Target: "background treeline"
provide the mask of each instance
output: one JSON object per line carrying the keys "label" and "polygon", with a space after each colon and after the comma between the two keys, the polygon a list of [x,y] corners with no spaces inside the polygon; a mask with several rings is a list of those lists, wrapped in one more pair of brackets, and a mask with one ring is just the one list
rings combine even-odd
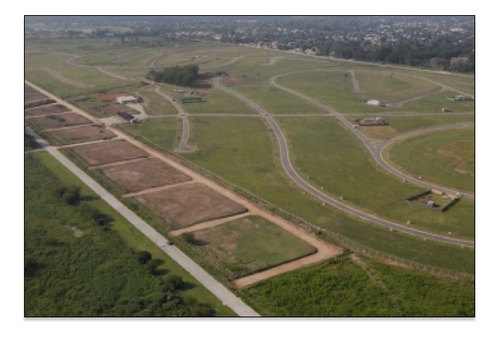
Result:
{"label": "background treeline", "polygon": [[188,64],[190,65],[181,66],[167,67],[161,70],[152,70],[147,74],[147,78],[157,82],[165,83],[182,86],[189,86],[195,82],[199,77],[199,66],[195,64]]}
{"label": "background treeline", "polygon": [[39,160],[38,156],[47,154],[28,154],[25,158],[25,257],[24,294],[25,316],[111,316],[212,316],[215,312],[210,306],[199,302],[182,294],[183,290],[193,287],[163,267],[164,261],[152,258],[150,253],[145,251],[135,251],[128,246],[113,229],[114,219],[101,207],[102,201],[94,196],[86,195],[76,186],[66,186]]}

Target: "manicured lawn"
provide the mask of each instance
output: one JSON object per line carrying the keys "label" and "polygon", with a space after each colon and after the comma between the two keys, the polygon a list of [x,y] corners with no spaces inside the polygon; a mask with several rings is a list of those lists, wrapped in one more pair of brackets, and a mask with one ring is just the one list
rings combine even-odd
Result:
{"label": "manicured lawn", "polygon": [[317,249],[265,219],[254,216],[250,216],[235,221],[214,227],[194,232],[195,240],[200,243],[196,250],[203,256],[222,262],[227,270],[231,272],[230,277],[238,277],[261,270],[314,253]]}
{"label": "manicured lawn", "polygon": [[401,166],[413,175],[422,175],[426,179],[442,185],[457,188],[466,191],[474,191],[475,168],[474,151],[474,132],[472,128],[466,129],[461,129],[442,131],[413,138],[404,141],[392,147],[389,152],[390,160]]}
{"label": "manicured lawn", "polygon": [[280,275],[262,282],[243,291],[246,298],[261,314],[275,316],[303,316],[366,317],[473,317],[475,313],[474,283],[470,281],[457,281],[431,276],[397,267],[385,265],[369,261],[364,261],[377,279],[377,283],[358,265],[348,258],[343,257]]}

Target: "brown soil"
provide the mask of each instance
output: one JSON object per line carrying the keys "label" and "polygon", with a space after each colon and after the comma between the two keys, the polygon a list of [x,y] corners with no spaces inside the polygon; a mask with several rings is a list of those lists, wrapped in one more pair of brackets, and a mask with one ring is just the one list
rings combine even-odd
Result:
{"label": "brown soil", "polygon": [[165,219],[167,223],[171,224],[176,228],[189,226],[198,223],[242,213],[248,211],[245,207],[227,198],[204,185],[197,183],[192,183],[157,192],[136,196],[134,198],[145,205],[158,215]]}
{"label": "brown soil", "polygon": [[111,104],[102,105],[94,107],[91,110],[92,114],[93,114],[100,118],[105,117],[107,117],[116,116],[117,112],[123,111],[126,112],[131,113],[136,115],[137,111],[130,108],[125,105],[117,103],[109,103]]}
{"label": "brown soil", "polygon": [[43,99],[48,97],[44,95],[35,89],[27,85],[25,85],[24,88],[24,96],[25,102],[33,101]]}
{"label": "brown soil", "polygon": [[62,128],[64,127],[91,124],[92,122],[86,118],[76,113],[64,113],[64,114],[44,116],[31,118],[30,121],[39,128],[43,130]]}
{"label": "brown soil", "polygon": [[89,126],[84,126],[77,128],[70,128],[50,131],[49,132],[63,144],[74,144],[91,141],[98,140],[103,140],[110,139],[116,137],[116,135],[107,129],[102,126],[96,125],[91,125]]}
{"label": "brown soil", "polygon": [[114,162],[127,160],[144,157],[144,158],[148,156],[148,154],[142,150],[123,140],[112,140],[99,143],[77,146],[73,147],[73,150],[87,162],[90,166],[100,165]]}
{"label": "brown soil", "polygon": [[190,177],[158,159],[152,158],[143,160],[114,166],[103,169],[103,173],[114,182],[123,187],[128,191],[134,192],[158,186],[174,184],[191,180]]}
{"label": "brown soil", "polygon": [[67,112],[71,111],[70,110],[70,109],[63,105],[59,104],[49,104],[51,105],[46,105],[39,107],[29,109],[25,110],[25,116],[27,117],[45,115]]}

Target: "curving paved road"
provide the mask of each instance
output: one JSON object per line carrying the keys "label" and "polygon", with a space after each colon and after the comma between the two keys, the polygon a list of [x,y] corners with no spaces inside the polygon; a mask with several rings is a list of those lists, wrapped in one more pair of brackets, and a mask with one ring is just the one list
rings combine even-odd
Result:
{"label": "curving paved road", "polygon": [[[294,168],[291,162],[288,148],[286,140],[279,126],[271,115],[261,107],[251,100],[237,92],[220,84],[220,78],[216,78],[213,82],[216,87],[240,99],[258,111],[270,126],[277,139],[279,148],[281,164],[288,176],[304,190],[319,199],[324,203],[332,206],[349,213],[355,215],[364,220],[372,222],[390,229],[418,236],[423,238],[460,246],[474,247],[474,241],[463,240],[444,236],[419,230],[390,221],[383,219],[350,206],[327,195],[310,184],[299,175]],[[295,94],[324,108],[339,119],[350,126],[351,123],[341,115],[327,107],[321,103],[317,102],[306,96],[299,93],[293,92]],[[356,135],[365,143],[366,139],[361,137],[358,132]],[[269,80],[273,81],[279,76],[275,76]],[[283,87],[283,90],[291,92],[291,90]]]}
{"label": "curving paved road", "polygon": [[152,84],[155,86],[155,91],[160,95],[166,99],[175,107],[178,112],[178,116],[182,122],[182,132],[181,139],[178,146],[174,151],[177,152],[192,152],[196,150],[194,147],[192,147],[187,144],[189,138],[190,132],[190,127],[188,117],[181,105],[174,101],[171,97],[160,91],[160,87],[156,84]]}
{"label": "curving paved road", "polygon": [[399,178],[405,179],[419,186],[430,189],[437,188],[452,194],[460,193],[465,197],[471,199],[475,197],[471,194],[465,193],[445,186],[441,186],[436,184],[421,180],[415,178],[398,170],[389,164],[382,156],[382,152],[385,147],[380,147],[373,144],[371,140],[362,133],[352,127],[352,123],[343,115],[335,111],[329,107],[301,93],[286,87],[280,85],[276,83],[276,79],[293,74],[300,73],[303,72],[296,72],[290,73],[276,75],[270,78],[268,82],[277,88],[299,97],[314,105],[318,106],[329,114],[334,116],[346,126],[348,130],[351,130],[367,149],[377,163],[387,171]]}
{"label": "curving paved road", "polygon": [[209,274],[179,249],[169,243],[169,241],[129,209],[94,180],[64,156],[55,148],[51,146],[30,129],[26,127],[26,132],[35,138],[35,139],[45,150],[66,167],[111,206],[154,243],[195,278],[205,287],[221,300],[221,302],[231,308],[234,312],[240,316],[259,316],[259,314],[232,293]]}

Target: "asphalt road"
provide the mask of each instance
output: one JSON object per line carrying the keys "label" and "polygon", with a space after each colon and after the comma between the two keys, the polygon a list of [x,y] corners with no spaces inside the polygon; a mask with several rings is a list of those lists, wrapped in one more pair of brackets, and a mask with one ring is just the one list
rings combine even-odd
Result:
{"label": "asphalt road", "polygon": [[160,87],[157,85],[155,91],[160,95],[166,99],[175,107],[178,112],[178,116],[182,122],[182,132],[181,139],[178,146],[174,151],[177,152],[191,152],[196,149],[192,147],[187,144],[189,139],[190,131],[190,127],[188,117],[181,105],[174,101],[171,97],[160,91]]}
{"label": "asphalt road", "polygon": [[176,247],[169,244],[169,241],[129,209],[94,180],[59,152],[56,148],[49,146],[47,142],[41,138],[31,130],[26,128],[27,133],[34,137],[39,144],[50,154],[66,167],[111,206],[154,243],[187,271],[204,286],[222,301],[222,303],[231,308],[238,316],[259,316],[259,314],[252,309],[216,280],[180,250]]}
{"label": "asphalt road", "polygon": [[[214,79],[214,85],[218,88],[242,100],[259,112],[261,115],[271,127],[275,135],[278,142],[281,163],[283,168],[289,177],[304,190],[319,199],[324,203],[354,215],[362,219],[390,229],[418,236],[424,238],[455,245],[470,247],[474,247],[474,242],[470,241],[453,238],[422,231],[380,218],[374,215],[361,211],[346,204],[327,195],[310,184],[297,173],[291,163],[286,140],[279,126],[271,115],[261,107],[254,102],[242,95],[220,84],[220,78]],[[323,104],[313,100],[305,95],[298,93],[273,83],[278,76],[274,76],[268,81],[272,84],[276,86],[303,98],[306,100],[323,108],[350,127],[351,123],[345,117],[329,108]],[[371,145],[366,138],[361,136],[360,133],[355,133],[370,150]]]}
{"label": "asphalt road", "polygon": [[[274,76],[269,79],[270,84],[278,88],[301,98],[312,104],[321,108],[331,115],[335,117],[345,125],[347,129],[351,130],[364,145],[377,163],[388,172],[402,179],[410,181],[416,185],[429,189],[436,188],[451,194],[455,194],[460,193],[465,197],[470,199],[474,198],[473,194],[467,193],[443,186],[415,178],[398,170],[392,166],[383,158],[382,154],[383,150],[390,144],[386,144],[383,146],[378,146],[372,143],[372,141],[362,133],[352,127],[352,123],[343,115],[335,111],[329,107],[303,94],[282,86],[274,82],[277,78],[292,74],[293,73],[283,74]],[[389,141],[391,143],[398,139],[394,139]]]}

